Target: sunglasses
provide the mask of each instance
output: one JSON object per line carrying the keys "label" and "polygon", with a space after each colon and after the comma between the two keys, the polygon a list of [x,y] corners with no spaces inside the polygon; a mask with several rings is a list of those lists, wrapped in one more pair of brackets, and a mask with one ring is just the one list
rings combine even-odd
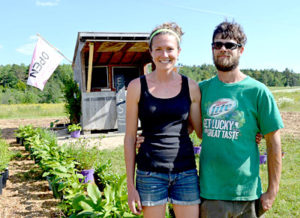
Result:
{"label": "sunglasses", "polygon": [[242,47],[242,45],[241,44],[237,44],[232,42],[225,42],[227,43],[219,42],[214,42],[211,44],[214,49],[218,50],[222,48],[224,45],[226,49],[234,50],[235,49],[238,47]]}

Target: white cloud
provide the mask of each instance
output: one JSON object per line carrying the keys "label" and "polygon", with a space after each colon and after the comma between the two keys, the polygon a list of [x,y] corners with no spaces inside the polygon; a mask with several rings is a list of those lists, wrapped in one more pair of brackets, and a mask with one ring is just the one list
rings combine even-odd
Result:
{"label": "white cloud", "polygon": [[32,35],[28,38],[32,41],[32,40],[36,41],[38,38],[38,36],[36,35]]}
{"label": "white cloud", "polygon": [[48,7],[57,6],[60,1],[61,0],[41,0],[43,1],[37,0],[36,3],[37,6]]}
{"label": "white cloud", "polygon": [[0,43],[0,49],[3,48],[3,47]]}
{"label": "white cloud", "polygon": [[38,38],[37,35],[33,35],[29,37],[30,42],[31,41],[35,41],[34,42],[28,43],[23,45],[16,49],[16,51],[22,54],[27,55],[32,55],[35,47],[36,42]]}
{"label": "white cloud", "polygon": [[27,43],[29,44],[25,44],[16,49],[16,51],[22,54],[27,55],[31,55],[33,54],[34,46],[35,48],[35,43]]}

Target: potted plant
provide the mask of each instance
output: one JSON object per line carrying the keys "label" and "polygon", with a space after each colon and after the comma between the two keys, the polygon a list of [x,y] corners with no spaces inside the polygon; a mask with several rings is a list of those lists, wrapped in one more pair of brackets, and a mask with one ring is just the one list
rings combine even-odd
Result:
{"label": "potted plant", "polygon": [[202,143],[201,139],[198,138],[195,131],[194,131],[189,135],[192,142],[194,146],[194,153],[195,155],[199,155],[201,151],[201,141]]}
{"label": "potted plant", "polygon": [[194,145],[194,154],[200,154],[202,146],[201,148],[201,144],[197,145]]}
{"label": "potted plant", "polygon": [[94,166],[98,158],[98,156],[99,150],[95,147],[93,148],[82,148],[78,150],[75,160],[78,162],[77,168],[85,178],[83,182],[83,183],[87,183],[91,182],[94,183],[94,173],[95,171]]}
{"label": "potted plant", "polygon": [[89,146],[89,140],[85,139],[79,139],[78,141],[71,143],[70,143],[68,151],[71,157],[72,156],[76,162],[76,167],[80,173],[84,176],[85,179],[84,179],[83,183],[87,183],[90,182],[94,183],[94,173],[95,171],[94,166],[98,159],[99,151],[96,146],[91,148]]}
{"label": "potted plant", "polygon": [[81,127],[79,123],[77,124],[72,124],[68,126],[68,130],[71,134],[71,137],[74,138],[79,138],[81,129]]}
{"label": "potted plant", "polygon": [[266,146],[265,143],[261,143],[263,144],[260,144],[258,148],[259,150],[259,163],[261,164],[265,164],[267,160]]}
{"label": "potted plant", "polygon": [[265,164],[267,161],[267,155],[265,152],[264,154],[260,154],[260,164]]}
{"label": "potted plant", "polygon": [[100,191],[103,191],[106,186],[110,184],[116,183],[120,178],[120,175],[115,173],[113,173],[111,161],[110,159],[109,161],[100,163],[100,161],[97,161],[98,164],[95,167],[95,172],[94,176],[95,180],[95,183],[98,187]]}

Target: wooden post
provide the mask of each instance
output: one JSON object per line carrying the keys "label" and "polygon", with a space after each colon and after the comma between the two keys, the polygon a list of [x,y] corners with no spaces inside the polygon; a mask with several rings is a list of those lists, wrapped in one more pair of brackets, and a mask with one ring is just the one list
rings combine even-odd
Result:
{"label": "wooden post", "polygon": [[91,89],[92,74],[93,62],[94,45],[94,44],[95,43],[89,43],[89,57],[88,72],[87,88],[87,92],[89,93]]}
{"label": "wooden post", "polygon": [[108,69],[108,75],[109,83],[109,87],[112,91],[113,88],[112,79],[112,68],[109,64]]}

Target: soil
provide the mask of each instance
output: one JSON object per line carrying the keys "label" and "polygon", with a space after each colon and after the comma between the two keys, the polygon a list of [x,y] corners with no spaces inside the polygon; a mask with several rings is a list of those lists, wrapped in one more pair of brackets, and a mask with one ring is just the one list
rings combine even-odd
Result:
{"label": "soil", "polygon": [[[35,127],[42,127],[49,128],[51,122],[55,122],[56,118],[44,118],[42,119],[0,119],[0,127],[2,132],[2,136],[10,145],[10,149],[13,151],[18,151],[23,155],[20,158],[12,160],[9,165],[9,178],[0,198],[0,218],[39,217],[63,217],[63,215],[57,208],[58,200],[54,198],[51,191],[49,190],[47,181],[42,179],[38,168],[29,157],[29,153],[25,151],[24,147],[16,143],[15,139],[14,132],[20,125],[26,125],[31,124]],[[281,112],[285,127],[282,131],[282,135],[291,135],[299,139],[300,139],[300,112]],[[108,134],[109,137],[102,139],[99,148],[102,149],[112,149],[123,144],[123,135],[117,134]],[[63,143],[73,140],[63,131],[59,131],[59,142]],[[100,139],[97,135],[90,134],[92,135],[83,135],[80,137],[89,138],[94,142],[98,143]],[[60,119],[59,123],[67,123],[67,119]]]}

